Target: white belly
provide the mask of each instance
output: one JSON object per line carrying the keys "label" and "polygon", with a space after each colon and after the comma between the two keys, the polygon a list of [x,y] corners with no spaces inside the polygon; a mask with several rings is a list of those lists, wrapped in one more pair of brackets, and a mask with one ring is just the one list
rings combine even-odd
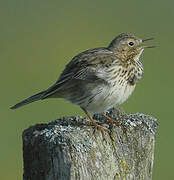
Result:
{"label": "white belly", "polygon": [[[123,102],[127,100],[127,99],[132,93],[135,88],[135,85],[132,85],[132,86],[126,83],[123,87],[123,85],[117,85],[111,88],[111,87],[106,88],[106,86],[102,87],[97,87],[93,90],[99,92],[100,91],[102,92],[98,93],[94,98],[93,101],[88,104],[87,103],[86,110],[92,113],[102,113],[118,104],[122,104]],[[102,91],[100,90],[102,89]]]}

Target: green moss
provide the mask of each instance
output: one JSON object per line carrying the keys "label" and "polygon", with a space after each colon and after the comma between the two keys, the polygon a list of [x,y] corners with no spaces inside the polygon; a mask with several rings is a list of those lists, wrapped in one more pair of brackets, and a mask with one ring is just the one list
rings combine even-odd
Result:
{"label": "green moss", "polygon": [[121,176],[122,178],[126,178],[128,174],[129,176],[130,172],[130,169],[127,163],[125,162],[127,161],[121,160],[120,163],[120,167],[121,167],[123,171],[121,171]]}
{"label": "green moss", "polygon": [[115,180],[118,180],[120,176],[120,175],[117,171],[114,177]]}
{"label": "green moss", "polygon": [[92,148],[89,152],[92,162],[95,163],[96,162],[95,149],[96,148]]}

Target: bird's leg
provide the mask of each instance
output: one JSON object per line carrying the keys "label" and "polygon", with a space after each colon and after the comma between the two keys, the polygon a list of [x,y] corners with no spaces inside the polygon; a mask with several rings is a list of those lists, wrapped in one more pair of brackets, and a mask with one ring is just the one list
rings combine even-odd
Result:
{"label": "bird's leg", "polygon": [[102,126],[97,124],[95,120],[93,120],[93,119],[87,111],[83,108],[82,109],[85,113],[87,116],[91,121],[97,130],[99,130],[102,134],[104,137],[104,132],[107,131],[108,133],[108,129]]}
{"label": "bird's leg", "polygon": [[103,113],[102,116],[108,120],[112,127],[115,125],[119,127],[121,127],[122,131],[125,133],[126,130],[125,129],[123,125],[117,121],[115,121],[110,117],[107,115]]}

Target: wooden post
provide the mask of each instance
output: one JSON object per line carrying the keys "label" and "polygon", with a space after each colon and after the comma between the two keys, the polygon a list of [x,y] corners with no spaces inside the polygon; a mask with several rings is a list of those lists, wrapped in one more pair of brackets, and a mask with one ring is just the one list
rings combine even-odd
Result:
{"label": "wooden post", "polygon": [[[113,108],[108,114],[109,116],[118,121],[127,129],[124,133],[120,127],[114,127],[111,133],[105,133],[104,138],[99,131],[93,132],[93,127],[89,123],[88,118],[82,118],[78,116],[74,117],[64,117],[51,122],[47,124],[38,124],[27,129],[23,133],[23,147],[24,171],[23,180],[152,180],[152,174],[154,155],[155,134],[157,129],[157,123],[156,119],[148,115],[140,114],[122,114],[117,110]],[[103,126],[108,126],[106,120],[98,116],[95,116]]]}

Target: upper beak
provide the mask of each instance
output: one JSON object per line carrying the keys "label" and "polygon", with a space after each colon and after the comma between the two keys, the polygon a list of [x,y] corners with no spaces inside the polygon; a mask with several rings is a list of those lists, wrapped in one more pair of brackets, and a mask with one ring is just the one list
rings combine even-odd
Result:
{"label": "upper beak", "polygon": [[[142,40],[142,42],[146,42],[147,41],[155,39],[153,38],[150,38]],[[143,46],[143,48],[153,48],[157,46],[155,46]]]}
{"label": "upper beak", "polygon": [[154,38],[150,38],[142,40],[142,42],[149,41],[150,40],[154,40]]}

